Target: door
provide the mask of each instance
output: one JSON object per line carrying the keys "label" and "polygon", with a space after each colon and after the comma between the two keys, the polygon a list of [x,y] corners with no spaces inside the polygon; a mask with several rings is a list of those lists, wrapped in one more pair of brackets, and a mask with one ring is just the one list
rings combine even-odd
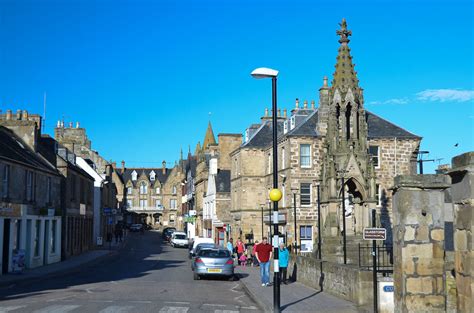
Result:
{"label": "door", "polygon": [[10,219],[4,219],[3,237],[3,241],[2,268],[2,273],[4,274],[8,273],[10,256],[9,251],[10,253]]}
{"label": "door", "polygon": [[44,248],[43,259],[44,257],[43,263],[44,265],[48,264],[49,253],[50,249],[50,222],[49,220],[45,220],[44,231]]}

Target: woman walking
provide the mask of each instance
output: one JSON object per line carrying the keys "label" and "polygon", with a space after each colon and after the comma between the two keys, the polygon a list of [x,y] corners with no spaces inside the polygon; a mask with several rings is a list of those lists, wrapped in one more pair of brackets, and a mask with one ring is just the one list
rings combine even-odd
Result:
{"label": "woman walking", "polygon": [[284,243],[280,243],[279,248],[279,265],[280,269],[279,270],[280,276],[280,280],[283,284],[287,285],[287,270],[289,258],[289,252],[287,248],[285,247]]}

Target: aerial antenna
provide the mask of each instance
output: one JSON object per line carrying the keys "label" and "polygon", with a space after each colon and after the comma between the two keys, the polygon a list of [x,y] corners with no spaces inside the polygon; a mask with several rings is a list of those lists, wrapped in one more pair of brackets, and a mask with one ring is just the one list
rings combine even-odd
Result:
{"label": "aerial antenna", "polygon": [[428,154],[429,154],[429,151],[419,151],[418,154],[418,158],[417,162],[419,165],[419,174],[423,174],[423,163],[428,162],[435,162],[435,160],[433,159],[423,159],[423,155]]}
{"label": "aerial antenna", "polygon": [[43,117],[42,132],[44,133],[45,126],[46,122],[46,99],[47,95],[45,91],[44,93],[44,108]]}

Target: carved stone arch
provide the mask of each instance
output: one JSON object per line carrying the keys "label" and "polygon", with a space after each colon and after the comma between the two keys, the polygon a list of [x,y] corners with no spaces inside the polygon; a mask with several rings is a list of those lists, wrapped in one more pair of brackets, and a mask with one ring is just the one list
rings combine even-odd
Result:
{"label": "carved stone arch", "polygon": [[[360,199],[360,203],[361,203],[366,201],[368,197],[367,192],[363,184],[358,179],[354,177],[352,177],[345,179],[344,184],[344,185],[348,187],[347,189],[350,194],[355,198],[353,199]],[[339,195],[337,196],[341,197],[341,193],[342,189],[339,190]]]}

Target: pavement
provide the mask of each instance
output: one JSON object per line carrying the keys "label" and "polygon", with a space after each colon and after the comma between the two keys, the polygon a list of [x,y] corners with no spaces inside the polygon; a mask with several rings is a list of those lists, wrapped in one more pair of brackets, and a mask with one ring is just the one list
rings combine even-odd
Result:
{"label": "pavement", "polygon": [[[306,312],[314,312],[355,313],[360,311],[352,302],[341,299],[331,295],[306,286],[297,282],[291,282],[286,285],[282,284],[280,287],[280,307],[281,311],[286,313],[293,312],[301,313]],[[273,285],[266,287],[261,286],[259,267],[245,267],[237,266],[235,270],[244,288],[255,302],[261,307],[264,312],[273,312]],[[273,279],[273,272],[270,272],[271,282]]]}
{"label": "pavement", "polygon": [[85,266],[89,266],[97,262],[101,262],[110,257],[117,255],[119,251],[124,245],[126,241],[126,237],[123,242],[111,242],[110,247],[108,242],[103,248],[105,249],[91,250],[63,261],[47,265],[31,269],[27,269],[20,273],[11,273],[0,275],[0,287],[7,286],[13,286],[20,283],[30,283],[35,281],[42,280],[46,277],[50,278],[60,276],[67,273],[79,272]]}

